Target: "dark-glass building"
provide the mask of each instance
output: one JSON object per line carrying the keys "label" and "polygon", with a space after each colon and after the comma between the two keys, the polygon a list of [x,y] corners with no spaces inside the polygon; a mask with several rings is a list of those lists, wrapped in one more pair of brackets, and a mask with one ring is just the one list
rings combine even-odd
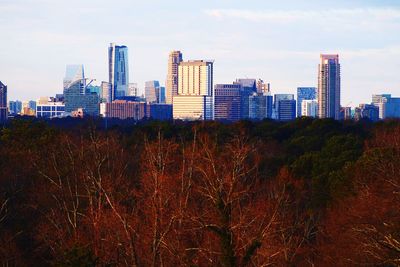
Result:
{"label": "dark-glass building", "polygon": [[214,90],[215,94],[214,95],[214,119],[219,120],[236,121],[241,119],[241,104],[242,86],[239,84],[216,84]]}
{"label": "dark-glass building", "polygon": [[125,46],[118,46],[113,43],[111,43],[108,50],[109,62],[109,81],[111,93],[107,94],[110,99],[107,99],[107,102],[110,102],[114,100],[128,95],[129,79],[128,56],[128,48]]}
{"label": "dark-glass building", "polygon": [[8,116],[8,112],[7,97],[7,86],[5,85],[0,81],[0,123],[3,123],[7,120]]}

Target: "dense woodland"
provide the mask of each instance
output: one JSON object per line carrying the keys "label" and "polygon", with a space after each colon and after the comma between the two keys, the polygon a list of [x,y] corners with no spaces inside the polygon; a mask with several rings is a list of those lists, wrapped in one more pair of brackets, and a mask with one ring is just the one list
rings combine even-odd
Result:
{"label": "dense woodland", "polygon": [[324,120],[302,118],[286,124],[270,121],[227,124],[219,123],[148,122],[104,128],[102,122],[88,120],[44,122],[17,118],[0,130],[0,261],[2,266],[294,266],[400,266],[400,121],[387,121],[378,123]]}

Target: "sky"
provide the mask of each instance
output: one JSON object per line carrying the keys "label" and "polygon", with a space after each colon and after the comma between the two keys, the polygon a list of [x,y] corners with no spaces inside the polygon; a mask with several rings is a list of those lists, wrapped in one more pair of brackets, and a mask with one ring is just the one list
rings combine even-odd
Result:
{"label": "sky", "polygon": [[297,87],[316,86],[319,56],[322,52],[340,54],[342,73],[342,105],[354,105],[371,102],[371,94],[389,93],[400,97],[400,0],[278,0],[201,0],[196,1],[178,0],[0,0],[0,81],[8,86],[8,99],[35,100],[42,96],[51,96],[62,92],[62,83],[67,64],[84,64],[86,77],[96,79],[97,83],[108,80],[108,47],[111,42],[129,47],[129,82],[136,82],[142,91],[146,80],[159,80],[163,85],[166,79],[168,55],[171,50],[181,50],[185,59],[214,59],[214,83],[230,83],[237,78],[260,78],[271,84],[272,93],[295,93]]}

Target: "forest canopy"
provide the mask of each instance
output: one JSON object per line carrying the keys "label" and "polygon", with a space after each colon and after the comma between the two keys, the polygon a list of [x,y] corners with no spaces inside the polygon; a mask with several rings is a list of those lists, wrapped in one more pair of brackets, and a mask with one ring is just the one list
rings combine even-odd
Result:
{"label": "forest canopy", "polygon": [[379,123],[325,120],[300,118],[287,124],[267,120],[258,122],[243,121],[232,124],[213,122],[164,122],[150,121],[105,127],[101,121],[84,120],[66,121],[42,121],[17,118],[0,130],[0,262],[2,266],[294,266],[400,266],[400,121],[384,121]]}

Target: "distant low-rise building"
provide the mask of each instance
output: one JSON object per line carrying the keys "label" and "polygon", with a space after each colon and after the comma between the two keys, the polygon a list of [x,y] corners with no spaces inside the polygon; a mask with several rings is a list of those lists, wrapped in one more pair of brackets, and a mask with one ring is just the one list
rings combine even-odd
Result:
{"label": "distant low-rise building", "polygon": [[173,118],[183,120],[213,120],[213,96],[193,95],[177,95],[173,97]]}
{"label": "distant low-rise building", "polygon": [[138,102],[123,100],[116,100],[110,103],[100,103],[100,113],[102,117],[108,118],[131,119],[140,120],[146,117],[146,112],[147,110],[145,102]]}
{"label": "distant low-rise building", "polygon": [[41,118],[48,118],[48,119],[56,117],[61,117],[65,115],[65,106],[63,102],[59,102],[52,98],[45,97],[41,97],[36,103],[36,117]]}
{"label": "distant low-rise building", "polygon": [[146,117],[151,119],[158,120],[173,120],[172,105],[168,104],[164,104],[152,103],[151,104],[147,104],[147,108]]}

